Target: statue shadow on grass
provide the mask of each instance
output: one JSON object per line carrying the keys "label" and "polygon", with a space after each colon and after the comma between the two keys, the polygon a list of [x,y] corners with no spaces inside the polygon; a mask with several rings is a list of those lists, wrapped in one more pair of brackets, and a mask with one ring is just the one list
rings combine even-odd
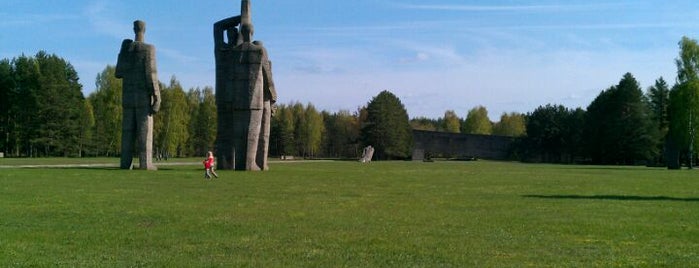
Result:
{"label": "statue shadow on grass", "polygon": [[[90,167],[84,167],[77,166],[73,167],[56,167],[51,169],[75,170],[98,170],[119,171],[123,171],[125,170],[119,168],[120,167],[111,167],[113,166],[105,167],[98,166]],[[165,171],[174,170],[174,168],[164,167],[158,167],[159,172],[160,171]],[[136,168],[132,171],[141,171]]]}
{"label": "statue shadow on grass", "polygon": [[521,197],[528,198],[551,199],[560,199],[583,200],[601,200],[624,201],[667,201],[690,202],[699,202],[699,198],[684,198],[661,196],[642,196],[620,195],[592,195],[588,196],[582,195],[524,195]]}

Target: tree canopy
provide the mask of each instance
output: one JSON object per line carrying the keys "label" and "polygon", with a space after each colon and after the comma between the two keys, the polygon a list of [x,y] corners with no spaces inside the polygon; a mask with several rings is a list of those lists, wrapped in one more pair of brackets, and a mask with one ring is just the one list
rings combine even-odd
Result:
{"label": "tree canopy", "polygon": [[500,121],[493,125],[493,135],[507,136],[514,137],[518,137],[526,134],[526,123],[525,116],[522,114],[516,113],[503,113],[500,118]]}
{"label": "tree canopy", "polygon": [[447,110],[444,115],[443,120],[443,125],[444,129],[446,132],[455,133],[460,133],[461,131],[461,123],[459,118],[453,110]]}
{"label": "tree canopy", "polygon": [[693,152],[699,148],[696,141],[697,137],[697,118],[699,118],[699,75],[699,43],[694,39],[683,37],[679,44],[680,49],[679,58],[675,59],[678,71],[677,84],[670,93],[668,112],[669,126],[668,131],[669,143],[671,147],[670,167],[675,168],[679,168],[679,152],[688,152],[688,163],[690,167],[692,166]]}
{"label": "tree canopy", "polygon": [[408,116],[406,109],[399,99],[392,93],[388,91],[382,91],[369,102],[367,106],[367,118],[362,129],[362,138],[365,145],[372,145],[375,149],[375,157],[380,160],[397,159],[406,159],[412,154],[413,138]]}
{"label": "tree canopy", "polygon": [[470,110],[462,126],[461,132],[467,134],[473,134],[488,135],[492,134],[492,129],[493,125],[488,116],[488,112],[486,108],[482,106],[478,106]]}
{"label": "tree canopy", "polygon": [[649,160],[657,154],[657,128],[653,126],[647,102],[638,82],[630,73],[626,73],[618,84],[604,91],[588,106],[585,127],[586,148],[593,161],[597,163],[608,164],[631,164],[641,161]]}

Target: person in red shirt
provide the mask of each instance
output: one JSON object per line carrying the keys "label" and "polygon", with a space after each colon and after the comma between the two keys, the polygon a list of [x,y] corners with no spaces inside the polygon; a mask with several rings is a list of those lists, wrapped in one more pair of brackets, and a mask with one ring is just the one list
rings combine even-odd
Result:
{"label": "person in red shirt", "polygon": [[207,154],[207,157],[203,162],[205,169],[205,179],[211,179],[213,174],[214,178],[218,178],[218,176],[214,169],[215,161],[213,154],[210,150]]}

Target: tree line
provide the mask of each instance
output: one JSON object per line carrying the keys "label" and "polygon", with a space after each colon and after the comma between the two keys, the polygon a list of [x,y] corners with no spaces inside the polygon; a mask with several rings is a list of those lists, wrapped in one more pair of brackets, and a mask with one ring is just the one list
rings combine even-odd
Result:
{"label": "tree line", "polygon": [[675,60],[678,74],[675,84],[671,87],[661,76],[644,92],[636,79],[630,73],[626,73],[617,84],[603,91],[588,105],[587,109],[569,109],[559,105],[547,104],[526,115],[526,135],[522,136],[513,150],[518,159],[537,161],[563,163],[630,164],[664,165],[677,170],[682,162],[691,168],[696,158],[694,152],[697,148],[697,120],[699,114],[699,45],[696,40],[684,37],[679,43],[680,50],[679,57]]}
{"label": "tree line", "polygon": [[[486,107],[476,106],[462,119],[452,110],[447,110],[440,119],[420,117],[409,119],[406,109],[397,97],[388,91],[383,91],[355,111],[344,110],[336,112],[320,111],[312,104],[291,103],[278,105],[271,123],[270,154],[276,156],[351,158],[359,157],[365,145],[375,146],[377,159],[404,159],[410,156],[413,143],[411,129],[483,135],[495,135],[516,137],[511,156],[517,160],[562,163],[633,164],[646,163],[679,167],[680,160],[690,164],[698,145],[695,141],[699,106],[699,47],[696,40],[685,37],[679,42],[680,52],[676,62],[678,73],[675,85],[670,86],[661,76],[645,92],[631,73],[624,74],[618,83],[602,91],[585,109],[579,108],[572,109],[556,104],[543,105],[528,113],[503,113],[498,122],[491,122]],[[55,55],[40,52],[35,55],[0,60],[0,151],[9,156],[26,157],[57,156],[119,156],[121,137],[121,81],[114,77],[114,66],[107,66],[96,78],[96,90],[84,98],[77,74],[68,62]],[[185,90],[173,76],[167,84],[161,83],[163,107],[154,120],[154,149],[158,157],[177,157],[200,156],[213,149],[216,135],[216,106],[213,88],[208,87]]]}
{"label": "tree line", "polygon": [[[0,60],[0,151],[9,157],[75,157],[98,156],[114,157],[120,155],[122,120],[122,82],[114,76],[115,66],[108,66],[95,78],[95,90],[84,98],[77,73],[69,62],[57,56],[42,51],[33,56],[22,55],[13,59]],[[304,105],[298,102],[277,105],[271,124],[270,153],[274,156],[288,155],[305,158],[329,157],[336,158],[356,158],[365,144],[375,144],[386,150],[378,154],[384,159],[407,158],[410,154],[410,143],[395,145],[396,141],[411,140],[406,110],[397,98],[389,92],[383,92],[377,103],[390,102],[385,108],[383,104],[369,105],[352,112],[345,110],[333,113],[317,110],[313,104]],[[167,84],[160,82],[162,104],[161,109],[154,117],[154,153],[157,158],[203,156],[207,151],[214,150],[217,116],[214,90],[210,87],[189,89],[185,91],[177,79],[173,76]],[[368,130],[391,125],[392,129],[382,132],[382,137],[391,137],[391,131],[401,130],[401,138],[394,137],[395,141],[381,142]],[[382,106],[380,112],[393,116],[399,109],[400,120],[386,119],[384,115],[369,115],[376,105]],[[395,126],[402,121],[404,128]]]}

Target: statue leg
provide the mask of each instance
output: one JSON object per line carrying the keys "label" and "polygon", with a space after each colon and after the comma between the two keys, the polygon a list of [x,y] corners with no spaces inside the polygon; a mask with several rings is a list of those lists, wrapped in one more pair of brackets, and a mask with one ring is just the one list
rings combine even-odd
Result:
{"label": "statue leg", "polygon": [[269,140],[270,136],[271,112],[271,106],[270,101],[264,101],[264,108],[262,114],[262,120],[260,133],[259,138],[257,153],[256,158],[257,156],[256,162],[259,167],[263,170],[269,170],[268,161]]}
{"label": "statue leg", "polygon": [[248,141],[248,130],[250,123],[250,110],[236,110],[233,112],[232,125],[232,133],[233,145],[231,153],[232,153],[234,161],[235,170],[248,170],[247,155],[249,142]]}
{"label": "statue leg", "polygon": [[233,150],[234,145],[232,140],[233,134],[233,116],[230,107],[221,104],[217,114],[218,118],[217,121],[218,123],[215,152],[217,160],[217,168],[223,170],[228,170],[235,169],[235,164]]}
{"label": "statue leg", "polygon": [[260,143],[260,139],[262,127],[261,128],[263,117],[263,110],[251,110],[249,116],[250,116],[247,137],[246,170],[257,171],[261,170],[264,166],[259,166],[257,162],[258,147]]}
{"label": "statue leg", "polygon": [[134,109],[123,108],[122,129],[122,141],[121,146],[120,169],[132,169],[133,151],[135,135],[136,127],[135,125],[136,123],[134,119],[135,113]]}
{"label": "statue leg", "polygon": [[143,170],[158,170],[152,163],[152,156],[153,134],[153,117],[149,113],[147,109],[139,109],[138,114],[138,139],[139,161],[139,168]]}

